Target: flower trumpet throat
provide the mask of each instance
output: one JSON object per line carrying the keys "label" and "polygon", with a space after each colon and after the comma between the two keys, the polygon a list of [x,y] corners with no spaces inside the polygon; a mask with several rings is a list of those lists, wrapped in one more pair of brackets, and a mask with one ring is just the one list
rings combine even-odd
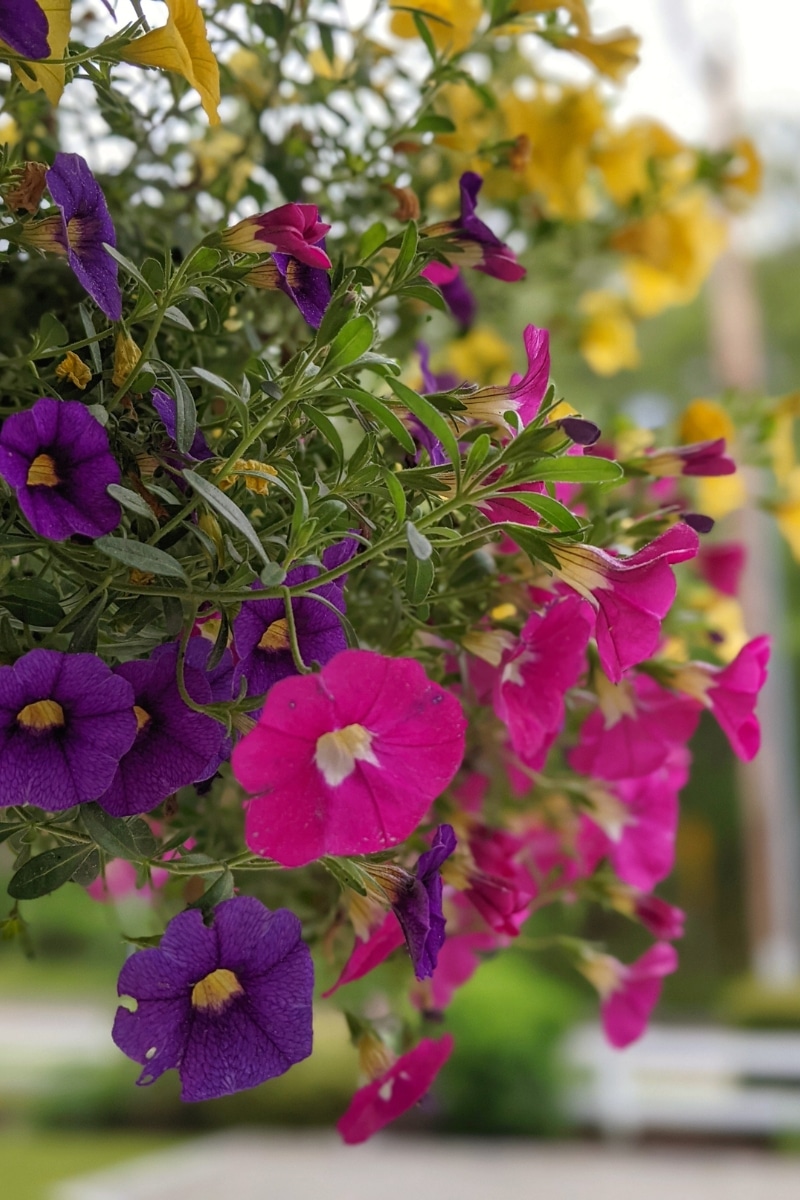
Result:
{"label": "flower trumpet throat", "polygon": [[231,1001],[240,996],[244,995],[244,991],[235,973],[225,968],[218,968],[194,985],[191,996],[191,1003],[193,1008],[217,1014],[223,1011]]}
{"label": "flower trumpet throat", "polygon": [[327,784],[336,787],[353,773],[357,762],[362,761],[367,762],[374,766],[380,765],[372,749],[372,734],[360,724],[352,724],[345,727],[322,734],[317,741],[315,761]]}
{"label": "flower trumpet throat", "polygon": [[17,717],[18,724],[24,728],[36,732],[40,732],[64,726],[65,722],[63,707],[54,699],[44,699],[27,705],[18,712]]}

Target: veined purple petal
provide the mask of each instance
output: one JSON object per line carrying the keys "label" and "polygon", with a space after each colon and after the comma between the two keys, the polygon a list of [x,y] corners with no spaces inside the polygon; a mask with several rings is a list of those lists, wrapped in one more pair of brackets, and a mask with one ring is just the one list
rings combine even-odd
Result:
{"label": "veined purple petal", "polygon": [[47,58],[50,53],[48,41],[49,23],[46,15],[35,0],[0,0],[0,39],[8,45],[14,52],[31,60]]}
{"label": "veined purple petal", "polygon": [[68,262],[76,277],[109,320],[118,321],[122,314],[122,302],[118,279],[118,265],[103,247],[103,242],[116,247],[115,230],[101,189],[85,160],[78,154],[58,153],[46,175],[47,183],[51,196],[61,211],[66,230]]}

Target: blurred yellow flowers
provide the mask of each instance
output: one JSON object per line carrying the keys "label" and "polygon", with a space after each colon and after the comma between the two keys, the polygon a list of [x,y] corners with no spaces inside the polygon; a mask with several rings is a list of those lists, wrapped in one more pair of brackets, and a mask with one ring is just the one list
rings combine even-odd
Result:
{"label": "blurred yellow flowers", "polygon": [[138,65],[170,71],[181,75],[198,93],[211,125],[219,123],[220,82],[218,65],[209,45],[204,18],[196,0],[166,0],[169,14],[166,26],[150,31],[132,42],[124,53],[124,60]]}
{"label": "blurred yellow flowers", "polygon": [[[422,15],[432,14],[426,22],[436,46],[441,50],[448,49],[456,54],[466,48],[472,40],[476,29],[483,15],[483,9],[480,0],[404,0],[402,5],[391,4],[389,8],[418,9]],[[411,13],[406,11],[394,11],[391,22],[391,32],[403,39],[417,38],[419,35]]]}
{"label": "blurred yellow flowers", "polygon": [[585,293],[580,299],[580,309],[586,318],[581,328],[579,346],[581,354],[595,373],[605,376],[610,376],[623,369],[632,369],[639,365],[640,357],[636,340],[636,328],[624,300],[612,291],[602,289]]}

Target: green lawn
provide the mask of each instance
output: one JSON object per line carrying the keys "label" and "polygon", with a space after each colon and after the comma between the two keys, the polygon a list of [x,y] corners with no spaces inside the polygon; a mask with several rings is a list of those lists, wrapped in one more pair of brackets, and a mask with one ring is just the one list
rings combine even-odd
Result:
{"label": "green lawn", "polygon": [[14,1200],[49,1200],[52,1184],[174,1145],[175,1139],[145,1134],[82,1133],[78,1134],[21,1132],[0,1131],[0,1160],[2,1164],[3,1194]]}

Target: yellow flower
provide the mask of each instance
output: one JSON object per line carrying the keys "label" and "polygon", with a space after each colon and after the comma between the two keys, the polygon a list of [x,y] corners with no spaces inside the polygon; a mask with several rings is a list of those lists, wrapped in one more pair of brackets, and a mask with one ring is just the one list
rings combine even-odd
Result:
{"label": "yellow flower", "polygon": [[761,192],[763,178],[763,164],[753,142],[748,138],[735,139],[730,149],[734,157],[725,169],[723,176],[723,194],[732,209],[738,210],[746,207],[751,200]]}
{"label": "yellow flower", "polygon": [[121,387],[137,364],[141,356],[140,348],[128,334],[121,332],[116,336],[113,362],[112,383],[115,387]]}
{"label": "yellow flower", "polygon": [[497,133],[495,140],[499,140],[500,133],[496,130],[497,118],[474,89],[467,84],[460,82],[445,85],[439,93],[437,106],[443,115],[448,116],[456,127],[455,132],[436,134],[436,143],[454,151],[475,154],[481,145],[492,140],[493,134]]}
{"label": "yellow flower", "polygon": [[695,482],[697,502],[696,509],[717,521],[745,506],[747,499],[747,493],[743,477],[739,472],[728,476],[697,478]]}
{"label": "yellow flower", "polygon": [[730,416],[724,407],[717,401],[700,398],[692,401],[682,412],[679,428],[679,438],[682,444],[688,444],[721,438],[731,441],[735,435],[735,427]]}
{"label": "yellow flower", "polygon": [[219,487],[224,491],[230,490],[241,476],[247,490],[260,495],[268,495],[270,482],[262,476],[267,475],[277,478],[278,472],[274,467],[256,460],[247,460],[237,459],[233,465],[229,474],[219,482]]}
{"label": "yellow flower", "polygon": [[229,183],[225,193],[226,200],[232,204],[237,201],[250,177],[254,162],[245,156],[246,142],[244,138],[234,132],[217,126],[206,131],[206,135],[201,139],[193,141],[190,146],[199,169],[201,185],[210,186],[219,180],[221,174],[228,169]]}
{"label": "yellow flower", "polygon": [[639,62],[640,39],[628,27],[602,35],[585,36],[580,34],[576,36],[560,33],[546,34],[546,40],[560,49],[577,54],[591,62],[598,72],[620,83]]}
{"label": "yellow flower", "polygon": [[453,369],[463,380],[486,384],[507,384],[513,367],[512,351],[506,342],[489,326],[474,326],[465,337],[450,342],[448,346],[448,360]]}
{"label": "yellow flower", "polygon": [[341,81],[349,71],[350,63],[336,55],[332,64],[322,49],[315,49],[309,53],[306,60],[317,78],[329,81]]}
{"label": "yellow flower", "polygon": [[699,588],[691,598],[691,607],[704,615],[703,623],[707,631],[715,635],[713,644],[715,653],[726,663],[733,660],[748,640],[741,605],[735,598],[724,596],[710,588]]}
{"label": "yellow flower", "polygon": [[726,242],[727,228],[724,220],[711,206],[708,196],[697,187],[663,208],[629,224],[611,238],[612,247],[627,256],[623,270],[635,312],[643,316],[652,316],[671,305],[688,303],[696,294]]}
{"label": "yellow flower", "polygon": [[[438,49],[457,53],[465,49],[471,42],[476,29],[483,15],[483,9],[480,0],[402,0],[401,8],[414,8],[425,14],[433,14],[426,22]],[[411,12],[398,11],[393,14],[390,27],[395,36],[405,39],[411,39],[419,37]]]}
{"label": "yellow flower", "polygon": [[794,467],[786,481],[786,498],[775,507],[775,514],[778,527],[788,544],[793,557],[800,563],[800,467]]}
{"label": "yellow flower", "polygon": [[[15,65],[15,72],[21,84],[31,93],[42,89],[53,106],[57,105],[62,95],[65,83],[65,64],[39,64],[32,61],[26,63],[24,68],[20,65]],[[51,57],[55,59],[65,58],[71,30],[71,0],[38,0],[39,7],[43,10],[48,20],[48,42]]]}
{"label": "yellow flower", "polygon": [[242,48],[236,51],[225,64],[238,84],[241,91],[244,95],[254,106],[263,107],[270,93],[271,85],[260,57],[253,50]]}
{"label": "yellow flower", "polygon": [[523,99],[512,93],[500,101],[510,137],[527,136],[531,148],[530,159],[522,165],[518,175],[525,191],[536,193],[548,215],[569,220],[586,219],[596,210],[596,198],[589,182],[592,146],[598,133],[605,126],[605,109],[599,93],[593,88],[556,88],[539,88],[534,98]]}
{"label": "yellow flower", "polygon": [[623,369],[632,369],[639,365],[640,359],[636,341],[636,328],[623,300],[613,292],[605,290],[589,291],[581,297],[580,309],[587,316],[580,333],[579,347],[581,353],[596,374],[610,376]]}
{"label": "yellow flower", "polygon": [[196,0],[166,0],[169,14],[166,26],[150,31],[132,42],[125,50],[124,60],[135,64],[174,72],[184,77],[197,92],[211,124],[218,124],[220,119],[217,111],[220,100],[219,67],[209,44],[203,15]]}
{"label": "yellow flower", "polygon": [[572,22],[580,34],[589,36],[590,32],[590,20],[586,9],[585,0],[545,0],[517,0],[512,7],[511,18],[518,14],[529,14],[550,13],[560,9],[566,10]]}
{"label": "yellow flower", "polygon": [[21,136],[19,127],[11,114],[3,113],[0,116],[0,142],[10,147],[16,145],[19,141]]}
{"label": "yellow flower", "polygon": [[685,183],[695,167],[695,154],[689,150],[664,127],[654,121],[639,120],[620,130],[606,130],[600,136],[592,159],[599,170],[608,193],[617,204],[627,205],[635,198],[656,189],[659,193],[679,182]]}
{"label": "yellow flower", "polygon": [[56,366],[55,371],[57,378],[70,380],[79,390],[84,390],[92,378],[92,372],[79,356],[72,351],[68,351],[64,359]]}

